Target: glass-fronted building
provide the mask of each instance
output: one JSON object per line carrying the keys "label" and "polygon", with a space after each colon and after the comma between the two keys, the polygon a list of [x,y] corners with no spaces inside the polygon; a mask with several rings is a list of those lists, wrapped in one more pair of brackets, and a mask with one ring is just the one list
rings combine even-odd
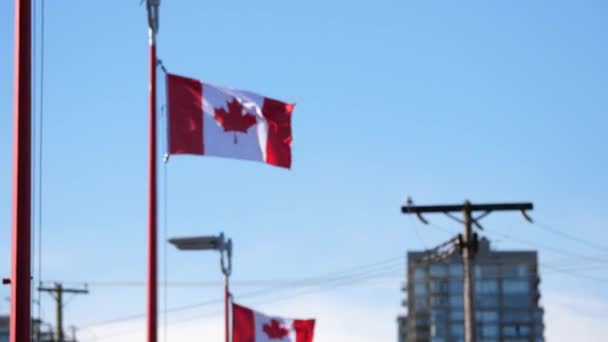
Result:
{"label": "glass-fronted building", "polygon": [[[492,251],[488,240],[482,238],[475,260],[475,283],[474,287],[477,335],[479,342],[544,342],[543,310],[539,305],[540,296],[537,251]],[[407,272],[408,278],[404,290],[408,294],[404,304],[407,308],[407,315],[398,320],[400,340],[408,342],[464,342],[463,279],[463,266],[460,254],[455,252],[440,259],[430,258],[427,252],[408,252]]]}
{"label": "glass-fronted building", "polygon": [[[50,342],[55,341],[52,330],[49,325],[44,323],[39,320],[32,320],[32,331],[31,338],[32,342]],[[9,316],[5,315],[0,315],[0,342],[9,342],[9,329],[10,323]],[[65,342],[69,342],[66,339]]]}
{"label": "glass-fronted building", "polygon": [[8,342],[9,340],[9,318],[8,316],[0,315],[0,342]]}

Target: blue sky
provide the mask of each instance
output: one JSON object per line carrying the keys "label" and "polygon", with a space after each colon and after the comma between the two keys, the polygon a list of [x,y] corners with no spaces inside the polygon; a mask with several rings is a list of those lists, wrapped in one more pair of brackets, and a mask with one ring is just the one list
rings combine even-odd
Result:
{"label": "blue sky", "polygon": [[[294,115],[293,170],[289,171],[249,162],[183,156],[173,157],[168,166],[168,193],[160,191],[162,209],[167,198],[167,236],[224,232],[235,240],[234,280],[236,296],[251,290],[243,284],[250,280],[294,279],[324,274],[403,255],[407,250],[427,248],[450,238],[446,231],[422,225],[398,212],[404,197],[409,194],[420,204],[472,201],[534,201],[532,216],[545,227],[564,231],[601,246],[597,249],[556,235],[513,214],[495,214],[484,222],[489,235],[500,249],[539,249],[541,262],[569,270],[563,274],[541,266],[549,339],[560,342],[560,320],[579,320],[591,327],[596,316],[608,314],[607,276],[600,274],[605,267],[574,271],[570,268],[586,260],[572,256],[592,256],[605,264],[608,260],[606,194],[608,190],[605,128],[608,124],[608,48],[605,43],[607,3],[600,1],[461,1],[310,1],[299,3],[274,0],[217,2],[183,1],[162,2],[158,52],[169,71],[297,103]],[[145,10],[136,0],[98,3],[58,0],[46,4],[42,188],[43,280],[143,282],[145,276],[147,143],[147,34]],[[336,303],[357,313],[362,321],[372,316],[378,327],[363,341],[395,336],[394,317],[399,314],[404,267],[395,266],[394,277],[293,299],[293,305],[260,304],[264,310],[294,315],[317,315],[313,302],[330,318],[348,310],[327,312],[324,303]],[[10,275],[10,228],[12,144],[13,10],[11,0],[0,3],[0,113],[0,239],[0,275]],[[144,312],[144,288],[91,286],[91,295],[74,299],[66,309],[67,323],[79,325]],[[220,281],[217,256],[167,251],[168,281]],[[217,298],[221,289],[216,287],[168,289],[169,307]],[[354,328],[337,324],[320,331],[324,337]],[[44,319],[53,320],[51,298],[42,296]],[[440,217],[431,218],[436,225],[458,232],[458,225]],[[567,300],[596,305],[591,310],[574,310]],[[597,340],[604,340],[608,330],[597,324]],[[1,300],[0,313],[7,312],[8,302]],[[3,287],[0,296],[9,296],[8,288]]]}

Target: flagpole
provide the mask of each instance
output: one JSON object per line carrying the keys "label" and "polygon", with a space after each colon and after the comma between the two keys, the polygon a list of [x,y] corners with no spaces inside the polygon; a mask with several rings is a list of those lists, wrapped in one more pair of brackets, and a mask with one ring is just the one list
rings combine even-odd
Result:
{"label": "flagpole", "polygon": [[230,342],[229,335],[229,299],[230,295],[229,288],[229,275],[225,274],[224,280],[225,280],[224,292],[225,306],[225,342]]}
{"label": "flagpole", "polygon": [[10,325],[10,342],[16,342],[30,341],[31,337],[31,214],[31,110],[32,103],[31,94],[31,42],[31,27],[32,13],[31,0],[15,0],[15,27],[14,60],[15,65],[14,78],[14,117],[13,184],[12,231],[12,259]]}
{"label": "flagpole", "polygon": [[[226,243],[224,243],[220,251],[221,259],[221,264],[222,272],[224,276],[224,293],[225,315],[225,342],[230,342],[230,333],[229,329],[230,321],[230,304],[229,306],[230,299],[229,282],[229,278],[231,274],[232,266],[232,240],[228,239]],[[222,234],[222,241],[223,239],[223,232]]]}
{"label": "flagpole", "polygon": [[156,47],[156,35],[158,28],[158,8],[160,4],[160,0],[147,0],[148,12],[149,34],[149,74],[150,78],[149,91],[149,172],[148,221],[148,263],[147,286],[147,342],[157,342],[157,323],[158,319],[157,296],[157,200],[157,177],[156,162],[157,158],[156,129],[156,70],[157,66]]}

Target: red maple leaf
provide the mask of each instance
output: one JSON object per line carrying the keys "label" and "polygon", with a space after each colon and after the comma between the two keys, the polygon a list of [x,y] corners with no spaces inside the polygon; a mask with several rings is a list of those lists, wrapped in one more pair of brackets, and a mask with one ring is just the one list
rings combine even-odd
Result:
{"label": "red maple leaf", "polygon": [[257,122],[255,115],[246,112],[240,103],[233,97],[232,101],[227,103],[228,111],[223,108],[214,108],[214,119],[223,127],[225,132],[234,131],[234,143],[237,144],[237,132],[247,133],[247,130]]}
{"label": "red maple leaf", "polygon": [[264,324],[263,327],[264,332],[265,332],[269,339],[281,339],[289,334],[289,329],[286,328],[281,326],[281,324],[278,320],[272,319],[270,323],[271,324]]}

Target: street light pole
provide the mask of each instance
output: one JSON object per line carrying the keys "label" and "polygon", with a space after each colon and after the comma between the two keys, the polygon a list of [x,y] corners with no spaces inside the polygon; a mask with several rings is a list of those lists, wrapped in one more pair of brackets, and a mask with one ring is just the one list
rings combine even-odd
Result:
{"label": "street light pole", "polygon": [[[229,305],[230,299],[229,282],[229,278],[231,273],[232,245],[232,241],[229,239],[224,250],[220,251],[221,255],[221,262],[222,272],[224,276],[224,291],[225,313],[225,342],[230,342],[229,321],[230,323],[230,310]],[[227,256],[227,264],[224,263],[224,254],[228,255]]]}
{"label": "street light pole", "polygon": [[215,250],[220,252],[220,264],[222,272],[224,276],[224,295],[225,317],[225,342],[230,342],[229,324],[230,320],[230,309],[229,305],[230,301],[229,280],[232,268],[232,243],[231,239],[225,240],[223,233],[218,236],[209,236],[187,237],[169,239],[170,243],[180,250],[192,251],[193,250]]}

